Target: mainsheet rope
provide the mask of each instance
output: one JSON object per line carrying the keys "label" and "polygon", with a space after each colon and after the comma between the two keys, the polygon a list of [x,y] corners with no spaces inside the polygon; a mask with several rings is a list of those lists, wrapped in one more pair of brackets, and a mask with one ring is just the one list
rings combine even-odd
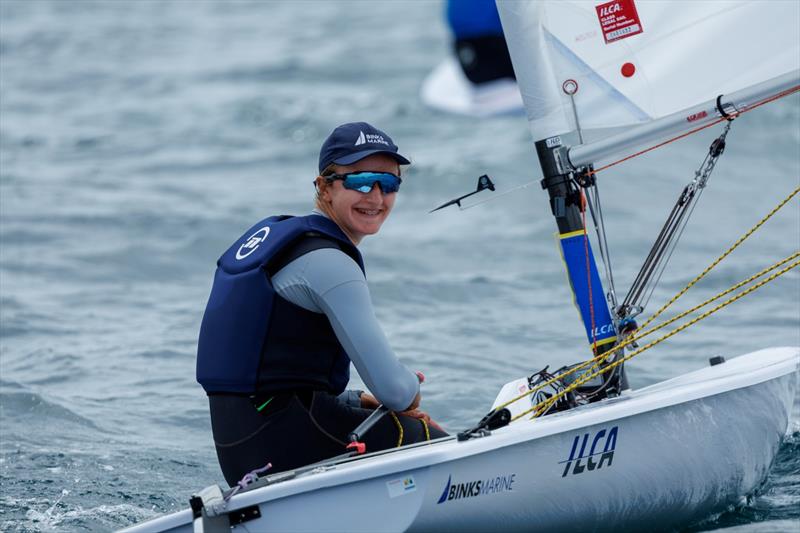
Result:
{"label": "mainsheet rope", "polygon": [[[703,314],[680,326],[675,330],[643,347],[587,376],[583,376],[577,381],[553,397],[514,417],[511,421],[515,420],[535,410],[540,406],[544,406],[543,412],[551,405],[550,400],[557,401],[560,397],[589,380],[614,368],[621,362],[626,361],[661,342],[755,290],[799,265],[800,261],[796,261],[783,269]],[[782,260],[698,305],[682,313],[666,322],[637,335],[632,335],[614,349],[620,349],[628,346],[641,339],[722,297],[790,261],[800,256],[800,251]],[[566,376],[581,370],[604,359],[608,355],[604,353],[586,361],[516,397],[496,407],[495,412],[534,393]]]}
{"label": "mainsheet rope", "polygon": [[744,234],[727,250],[713,262],[678,293],[660,308],[638,328],[643,329],[659,316],[676,301],[705,276],[750,236],[796,195],[800,192],[800,187],[798,187],[785,198],[771,211],[754,226]]}
{"label": "mainsheet rope", "polygon": [[[678,327],[677,329],[622,358],[608,364],[589,376],[583,376],[553,397],[540,403],[523,413],[514,417],[512,421],[535,410],[540,406],[548,407],[565,394],[573,390],[590,379],[604,373],[701,320],[750,293],[788,271],[800,265],[800,261],[796,261],[788,266],[703,314]],[[651,329],[642,331],[653,320],[649,319],[639,329],[613,349],[620,350],[699,309],[798,257],[800,252],[796,252],[790,256],[772,265],[702,303]],[[785,198],[771,211],[741,237],[727,250],[710,264],[701,274],[693,280],[663,307],[656,312],[660,314],[673,303],[758,229],[800,191],[799,186]],[[547,386],[606,358],[609,354],[605,353],[596,356],[556,376],[496,407],[495,412],[537,392]],[[534,414],[534,418],[545,411],[541,410]]]}
{"label": "mainsheet rope", "polygon": [[[595,377],[607,372],[654,346],[702,320],[719,310],[747,295],[792,269],[800,265],[800,259],[792,263],[768,277],[702,314],[694,318],[648,344],[613,362],[604,367],[580,377],[573,383],[550,398],[515,416],[510,421],[516,420],[532,412],[534,418],[547,411],[548,408],[562,397]],[[779,263],[785,263],[788,258]],[[592,359],[597,361],[602,357]],[[662,328],[661,325],[653,330]],[[641,334],[637,339],[645,336]],[[776,268],[774,265],[768,269]]]}

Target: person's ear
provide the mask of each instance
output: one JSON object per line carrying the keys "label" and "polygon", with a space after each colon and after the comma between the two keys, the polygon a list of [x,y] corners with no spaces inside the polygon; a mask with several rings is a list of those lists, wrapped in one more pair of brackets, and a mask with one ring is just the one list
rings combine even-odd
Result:
{"label": "person's ear", "polygon": [[315,184],[317,192],[318,197],[322,200],[329,201],[330,193],[328,189],[330,184],[325,178],[321,176],[317,176]]}

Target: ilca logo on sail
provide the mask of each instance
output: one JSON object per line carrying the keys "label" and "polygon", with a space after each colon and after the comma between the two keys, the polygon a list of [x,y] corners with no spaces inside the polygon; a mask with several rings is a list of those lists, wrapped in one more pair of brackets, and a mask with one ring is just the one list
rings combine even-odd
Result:
{"label": "ilca logo on sail", "polygon": [[611,467],[617,442],[618,426],[615,426],[608,431],[602,429],[595,433],[590,432],[575,436],[568,459],[558,462],[565,465],[562,477],[566,477],[572,468],[572,475],[577,475],[589,471],[599,470],[605,465]]}
{"label": "ilca logo on sail", "polygon": [[249,237],[247,241],[240,246],[236,254],[236,259],[240,260],[244,259],[253,253],[258,247],[268,236],[270,229],[267,225],[258,230]]}

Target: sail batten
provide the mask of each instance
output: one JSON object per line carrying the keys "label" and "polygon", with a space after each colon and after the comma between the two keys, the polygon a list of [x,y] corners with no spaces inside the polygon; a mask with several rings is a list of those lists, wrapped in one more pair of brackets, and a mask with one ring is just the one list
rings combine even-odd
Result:
{"label": "sail batten", "polygon": [[[585,139],[595,141],[617,134],[620,130],[649,124],[696,107],[705,109],[705,103],[721,94],[732,94],[800,69],[800,1],[697,0],[690,2],[627,0],[597,1],[575,0],[498,0],[497,4],[534,141],[575,132],[576,122],[570,97],[561,89],[565,81],[573,79],[579,88],[572,98]],[[701,125],[690,119],[677,130],[688,131]],[[607,159],[613,154],[592,152]]]}

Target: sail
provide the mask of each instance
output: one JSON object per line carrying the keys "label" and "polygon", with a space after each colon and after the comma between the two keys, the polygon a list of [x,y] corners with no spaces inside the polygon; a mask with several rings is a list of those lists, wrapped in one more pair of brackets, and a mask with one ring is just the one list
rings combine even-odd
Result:
{"label": "sail", "polygon": [[[539,140],[576,131],[576,114],[582,131],[595,140],[625,128],[669,116],[725,94],[741,90],[800,69],[800,0],[749,1],[707,0],[682,1],[637,0],[589,1],[565,0],[498,0],[497,4],[534,140]],[[573,103],[563,88],[574,89],[569,79],[577,85]],[[693,126],[693,116],[685,116],[686,130]]]}

